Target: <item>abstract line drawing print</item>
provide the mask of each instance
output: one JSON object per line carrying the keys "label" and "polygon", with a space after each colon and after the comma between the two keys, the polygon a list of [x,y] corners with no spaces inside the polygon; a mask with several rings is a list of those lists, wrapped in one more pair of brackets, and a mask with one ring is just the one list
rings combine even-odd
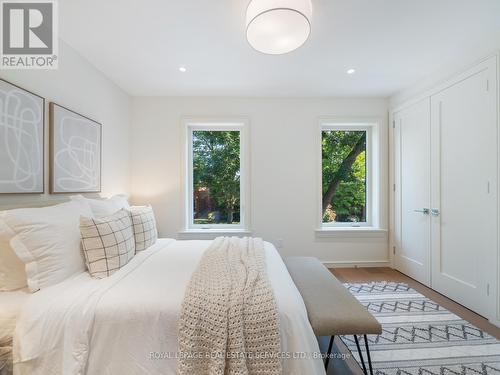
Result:
{"label": "abstract line drawing print", "polygon": [[59,193],[92,192],[100,192],[101,166],[101,125],[87,118],[55,104],[51,103],[52,153],[52,192]]}
{"label": "abstract line drawing print", "polygon": [[7,82],[0,79],[0,193],[43,193],[44,181],[43,175],[44,149],[44,99]]}

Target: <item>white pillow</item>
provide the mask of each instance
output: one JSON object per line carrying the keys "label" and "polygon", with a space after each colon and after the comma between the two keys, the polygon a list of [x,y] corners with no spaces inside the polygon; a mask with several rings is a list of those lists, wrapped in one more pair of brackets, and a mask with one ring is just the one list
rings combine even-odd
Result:
{"label": "white pillow", "polygon": [[112,215],[122,209],[127,209],[130,207],[127,200],[127,196],[123,194],[119,194],[107,199],[93,199],[87,198],[81,195],[71,196],[70,199],[76,201],[80,201],[87,202],[91,209],[93,215],[92,216],[96,218],[105,217]]}
{"label": "white pillow", "polygon": [[51,207],[20,209],[6,211],[3,217],[4,222],[16,235],[11,239],[10,243],[17,256],[24,262],[29,289],[33,292],[58,283],[77,273],[85,271],[85,264],[80,245],[80,233],[79,228],[80,216],[88,216],[92,214],[90,208],[86,202],[71,201]]}
{"label": "white pillow", "polygon": [[135,244],[134,235],[130,213],[127,210],[123,209],[108,217],[98,218],[93,218],[81,217],[80,222],[80,226],[82,245],[87,267],[92,277],[97,278],[104,278],[113,274],[129,262],[135,256]]}
{"label": "white pillow", "polygon": [[4,214],[3,211],[0,215],[0,291],[10,291],[22,288],[27,285],[27,279],[24,264],[18,257],[10,245],[10,241],[15,235],[6,224],[1,220]]}

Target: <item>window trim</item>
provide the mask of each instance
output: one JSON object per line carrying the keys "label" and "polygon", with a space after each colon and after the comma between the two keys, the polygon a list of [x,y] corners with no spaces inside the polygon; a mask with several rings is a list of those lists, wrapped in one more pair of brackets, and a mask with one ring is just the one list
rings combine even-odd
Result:
{"label": "window trim", "polygon": [[[358,229],[361,230],[370,230],[379,228],[380,224],[379,194],[380,188],[380,160],[379,131],[381,120],[378,118],[362,118],[364,117],[352,118],[323,117],[319,119],[317,142],[316,141],[317,159],[316,165],[317,171],[317,187],[316,192],[317,196],[316,227],[316,232],[338,232],[343,230],[350,231]],[[367,131],[366,154],[366,222],[360,223],[323,223],[322,196],[322,131],[336,130]]]}
{"label": "window trim", "polygon": [[[184,227],[181,233],[221,233],[244,232],[248,231],[250,219],[249,212],[249,170],[249,162],[248,131],[249,123],[247,119],[243,118],[221,118],[213,119],[191,118],[184,118],[182,122],[183,130],[183,147],[184,151],[183,160],[183,174],[184,220]],[[192,140],[193,132],[199,130],[222,131],[240,131],[240,224],[194,224],[193,215],[193,193]]]}

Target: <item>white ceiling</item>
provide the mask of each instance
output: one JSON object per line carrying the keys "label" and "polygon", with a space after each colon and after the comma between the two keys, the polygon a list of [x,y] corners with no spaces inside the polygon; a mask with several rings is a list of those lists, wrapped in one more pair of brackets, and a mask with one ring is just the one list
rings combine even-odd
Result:
{"label": "white ceiling", "polygon": [[[485,53],[500,47],[500,0],[313,0],[312,34],[303,47],[289,54],[278,56],[271,56],[258,53],[249,46],[245,37],[245,12],[248,0],[65,0],[60,2],[60,37],[78,51],[113,81],[131,95],[254,96],[337,96],[386,97],[422,79],[441,68],[446,64],[464,56],[464,52],[481,50]],[[356,75],[346,75],[346,69],[356,67]],[[189,69],[186,73],[179,73],[179,65]]]}

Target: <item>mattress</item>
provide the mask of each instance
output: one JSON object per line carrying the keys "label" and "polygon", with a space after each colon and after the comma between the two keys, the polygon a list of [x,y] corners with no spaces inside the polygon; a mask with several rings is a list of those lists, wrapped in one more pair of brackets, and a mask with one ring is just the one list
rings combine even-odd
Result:
{"label": "mattress", "polygon": [[[19,375],[71,375],[86,374],[157,375],[176,374],[178,346],[178,319],[186,287],[204,252],[210,245],[212,241],[181,241],[161,239],[148,250],[139,253],[126,265],[110,277],[100,280],[93,279],[86,273],[80,274],[61,283],[35,293],[25,305],[17,323],[14,338],[14,374]],[[283,373],[287,375],[324,375],[325,371],[319,355],[318,344],[308,320],[304,303],[281,258],[272,244],[265,243],[267,270],[275,296],[280,317],[280,327],[282,350],[291,356],[284,359]]]}
{"label": "mattress", "polygon": [[24,303],[30,294],[27,289],[28,288],[10,292],[0,292],[0,375],[10,375],[12,372],[12,341],[16,323],[22,307]]}

